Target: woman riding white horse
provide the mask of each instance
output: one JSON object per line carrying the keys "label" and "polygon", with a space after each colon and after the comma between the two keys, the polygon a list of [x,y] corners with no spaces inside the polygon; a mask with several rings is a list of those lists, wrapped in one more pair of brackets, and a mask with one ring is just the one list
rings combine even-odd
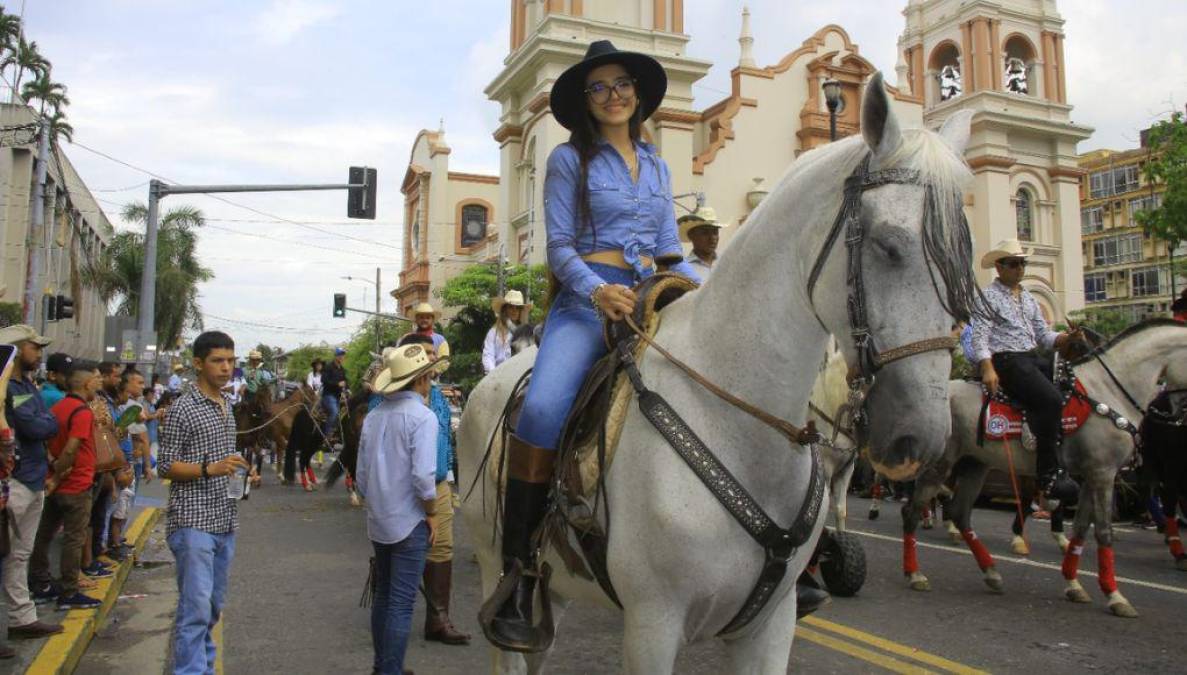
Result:
{"label": "woman riding white horse", "polygon": [[[654,340],[701,377],[769,416],[760,420],[697,382],[653,348],[637,361],[642,384],[665,399],[778,529],[793,525],[805,534],[799,546],[777,551],[757,540],[636,406],[627,410],[615,458],[605,475],[605,492],[614,524],[607,534],[607,572],[624,613],[624,663],[630,673],[668,673],[683,644],[723,637],[735,672],[786,673],[796,616],[795,580],[811,557],[826,505],[812,499],[820,464],[815,453],[784,432],[805,422],[809,397],[831,334],[842,335],[841,350],[864,384],[863,424],[872,463],[887,475],[904,480],[941,454],[950,426],[947,391],[953,318],[966,318],[974,303],[970,234],[962,212],[962,189],[972,177],[962,159],[970,114],[955,113],[940,132],[900,130],[880,74],[866,83],[860,135],[804,154],[753,213],[714,266],[714,281],[668,305]],[[461,473],[483,484],[462,507],[481,567],[485,594],[512,583],[494,642],[518,647],[535,637],[528,622],[531,575],[516,583],[515,569],[535,555],[529,539],[547,499],[555,438],[571,398],[561,399],[603,347],[594,307],[618,317],[634,304],[626,285],[647,274],[649,258],[676,251],[666,169],[648,145],[634,143],[620,151],[607,141],[594,143],[586,171],[571,144],[552,156],[546,194],[548,210],[570,218],[568,231],[549,225],[551,264],[563,284],[553,303],[524,412],[505,458],[496,427],[511,390],[532,364],[533,349],[516,356],[481,381],[470,398],[458,433]],[[576,101],[553,99],[553,112],[564,120],[623,116],[632,90],[647,113],[656,103],[643,59],[621,70],[589,71],[568,89],[584,96]],[[595,582],[558,571],[548,593],[557,608],[576,598],[612,604]],[[493,467],[508,463],[503,542],[484,534],[498,510],[499,485],[482,462],[494,437]],[[763,590],[764,603],[733,630],[771,560],[786,567],[781,581]],[[500,671],[539,670],[546,653],[494,653]],[[588,194],[592,217],[601,211],[613,218],[594,232],[583,215],[581,193]],[[756,349],[742,348],[734,326],[753,327]],[[707,316],[732,318],[718,329],[691,330]],[[612,246],[622,249],[584,261],[580,254]],[[563,570],[557,550],[546,551],[546,563]],[[625,232],[615,227],[618,218],[633,226]],[[555,400],[532,402],[543,392]],[[499,578],[511,561],[511,577]]]}

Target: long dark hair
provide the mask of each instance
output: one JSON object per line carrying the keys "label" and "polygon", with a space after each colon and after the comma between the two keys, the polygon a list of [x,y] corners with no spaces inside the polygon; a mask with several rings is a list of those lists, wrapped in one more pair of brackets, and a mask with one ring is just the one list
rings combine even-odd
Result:
{"label": "long dark hair", "polygon": [[[569,141],[577,151],[579,158],[579,168],[578,181],[575,188],[578,222],[576,231],[579,237],[587,227],[593,232],[595,249],[597,241],[596,225],[593,220],[588,184],[589,172],[589,164],[598,152],[601,135],[597,122],[589,111],[587,95],[582,91],[582,96],[586,98],[587,107],[572,130]],[[636,108],[629,121],[629,134],[632,142],[639,142],[642,132],[642,105],[638,82],[625,63],[619,63],[635,83]],[[560,292],[560,282],[550,270],[549,277],[550,285],[549,300],[554,299]]]}

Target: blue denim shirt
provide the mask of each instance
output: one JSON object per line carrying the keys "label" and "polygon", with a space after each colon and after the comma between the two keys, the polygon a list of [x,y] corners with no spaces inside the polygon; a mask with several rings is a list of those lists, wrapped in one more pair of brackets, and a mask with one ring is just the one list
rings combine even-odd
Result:
{"label": "blue denim shirt", "polygon": [[438,386],[434,384],[431,388],[429,400],[431,409],[436,416],[438,421],[436,482],[440,483],[446,479],[452,466],[453,450],[451,422],[452,413],[447,401]]}
{"label": "blue denim shirt", "polygon": [[[580,222],[576,185],[580,175],[580,161],[578,151],[570,142],[557,146],[548,159],[544,191],[548,262],[552,271],[564,286],[581,297],[587,297],[603,280],[580,257],[608,249],[622,251],[626,262],[634,267],[639,276],[644,276],[640,258],[664,255],[683,256],[676,223],[669,168],[651,144],[636,142],[639,165],[637,182],[633,181],[625,161],[607,141],[600,141],[598,151],[588,164],[588,182],[592,227]],[[670,269],[700,282],[700,278],[688,263],[681,262]]]}
{"label": "blue denim shirt", "polygon": [[35,383],[15,375],[9,382],[5,405],[5,415],[16,437],[18,458],[12,476],[34,492],[43,490],[48,468],[45,442],[57,435],[59,426],[57,419],[49,410]]}

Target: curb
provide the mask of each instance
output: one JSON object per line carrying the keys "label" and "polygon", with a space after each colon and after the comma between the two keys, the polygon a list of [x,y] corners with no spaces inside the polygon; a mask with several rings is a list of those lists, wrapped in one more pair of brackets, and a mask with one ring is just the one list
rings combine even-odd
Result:
{"label": "curb", "polygon": [[[121,563],[112,577],[98,580],[98,586],[92,593],[102,594],[102,605],[95,610],[71,610],[66,613],[62,622],[63,632],[50,637],[43,646],[26,672],[30,675],[69,675],[74,671],[98,629],[104,622],[114,605],[134,565]],[[140,512],[129,527],[126,537],[137,555],[143,549],[153,528],[163,513],[161,508],[149,507]]]}

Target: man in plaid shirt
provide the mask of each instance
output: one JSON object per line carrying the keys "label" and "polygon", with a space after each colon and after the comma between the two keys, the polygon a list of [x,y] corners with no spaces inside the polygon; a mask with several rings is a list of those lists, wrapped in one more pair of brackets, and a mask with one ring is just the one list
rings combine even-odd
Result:
{"label": "man in plaid shirt", "polygon": [[235,422],[228,400],[221,390],[230,379],[235,364],[234,341],[224,333],[214,331],[201,334],[193,344],[193,366],[197,376],[196,383],[182,394],[171,407],[160,432],[158,475],[171,481],[167,512],[167,541],[176,559],[179,600],[175,618],[174,673],[213,673],[217,654],[212,635],[225,599],[230,564],[234,554],[237,519],[237,501],[228,497],[228,478],[238,469],[249,470],[248,462],[235,451]]}

